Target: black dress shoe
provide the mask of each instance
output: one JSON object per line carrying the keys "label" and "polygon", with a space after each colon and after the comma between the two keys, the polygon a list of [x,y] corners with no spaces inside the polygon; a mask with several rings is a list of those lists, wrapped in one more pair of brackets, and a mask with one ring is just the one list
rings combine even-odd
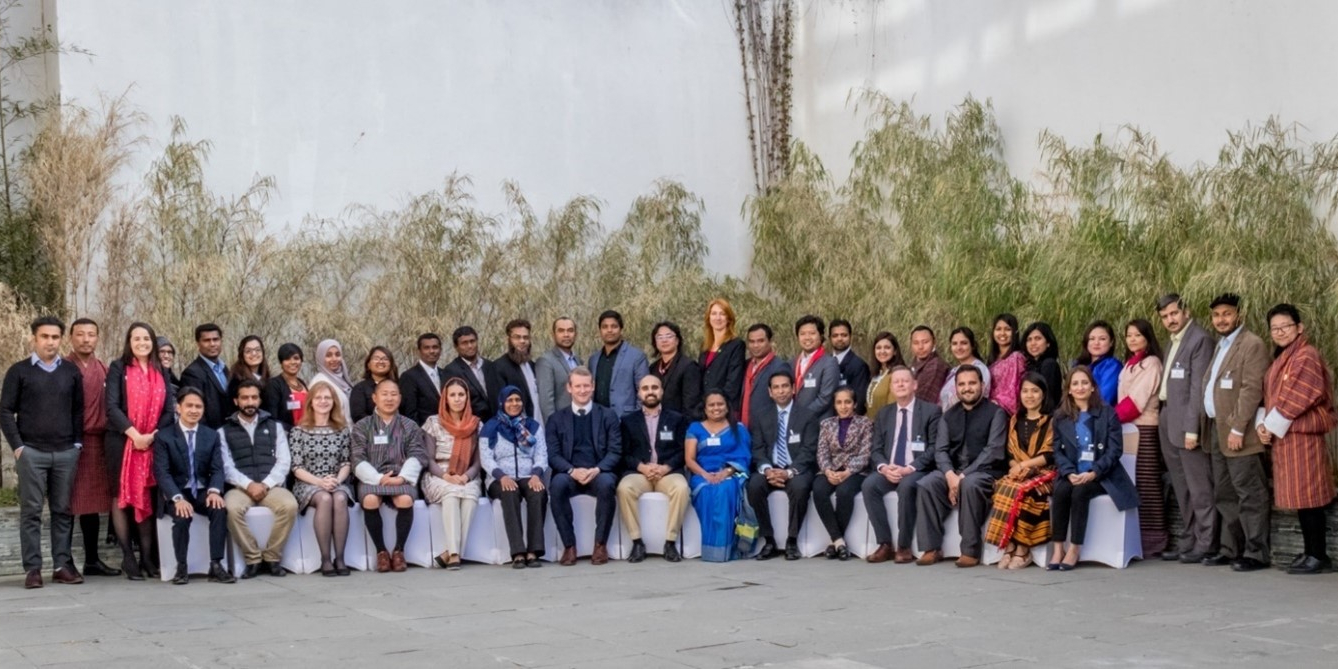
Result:
{"label": "black dress shoe", "polygon": [[836,554],[837,552],[837,559],[840,561],[848,561],[851,555],[849,551],[847,546],[844,545],[837,547]]}
{"label": "black dress shoe", "polygon": [[1181,553],[1179,560],[1182,564],[1186,564],[1201,563],[1205,556],[1201,553],[1189,552]]}
{"label": "black dress shoe", "polygon": [[776,544],[770,541],[764,542],[764,546],[755,558],[756,560],[763,561],[772,559],[781,556],[782,554]]}
{"label": "black dress shoe", "polygon": [[1166,561],[1177,561],[1181,559],[1180,553],[1175,551],[1164,551],[1161,555],[1161,560]]}
{"label": "black dress shoe", "polygon": [[634,540],[629,557],[627,558],[627,562],[632,563],[638,563],[644,561],[647,554],[645,544],[641,539]]}
{"label": "black dress shoe", "polygon": [[833,544],[829,544],[829,546],[825,549],[824,553],[824,557],[829,560],[833,560],[837,559],[838,555],[837,547]]}
{"label": "black dress shoe", "polygon": [[240,580],[247,580],[256,577],[259,573],[260,562],[253,564],[247,564],[244,568],[240,576]]}
{"label": "black dress shoe", "polygon": [[349,576],[351,573],[351,569],[345,564],[341,560],[337,560],[335,564],[335,572],[337,576]]}
{"label": "black dress shoe", "polygon": [[667,541],[664,546],[663,557],[666,561],[675,563],[680,562],[682,558],[675,543],[671,541]]}
{"label": "black dress shoe", "polygon": [[86,562],[82,573],[86,576],[119,576],[122,571],[105,564],[101,559],[97,559],[93,562]]}
{"label": "black dress shoe", "polygon": [[801,559],[802,557],[797,546],[797,542],[788,541],[784,552],[786,561],[793,561]]}
{"label": "black dress shoe", "polygon": [[143,581],[144,577],[141,572],[139,565],[131,556],[123,559],[121,566],[121,570],[130,581]]}
{"label": "black dress shoe", "polygon": [[268,564],[268,570],[270,575],[276,577],[285,577],[288,571],[278,562],[273,562]]}
{"label": "black dress shoe", "polygon": [[1235,561],[1230,558],[1219,553],[1208,555],[1202,557],[1201,564],[1205,566],[1225,566],[1229,564],[1233,564]]}
{"label": "black dress shoe", "polygon": [[40,569],[35,569],[27,571],[24,588],[28,589],[33,589],[42,588],[44,585]]}
{"label": "black dress shoe", "polygon": [[1324,563],[1320,559],[1310,556],[1305,556],[1303,560],[1299,564],[1295,564],[1287,570],[1289,574],[1297,575],[1316,574],[1324,573],[1326,571]]}
{"label": "black dress shoe", "polygon": [[225,570],[220,561],[211,561],[207,579],[211,582],[225,583],[230,584],[236,581],[235,577],[226,570]]}
{"label": "black dress shoe", "polygon": [[1265,569],[1270,565],[1253,558],[1246,557],[1235,560],[1231,564],[1231,570],[1238,572],[1250,572]]}
{"label": "black dress shoe", "polygon": [[84,580],[81,574],[76,570],[72,564],[67,564],[52,573],[52,580],[58,583],[65,584],[82,584]]}
{"label": "black dress shoe", "polygon": [[140,567],[145,577],[149,579],[158,579],[161,575],[156,565],[152,561],[146,560],[141,561]]}
{"label": "black dress shoe", "polygon": [[175,585],[186,585],[189,581],[189,575],[187,565],[178,565],[174,576],[171,582]]}
{"label": "black dress shoe", "polygon": [[1289,563],[1289,567],[1295,567],[1300,565],[1304,562],[1307,557],[1305,553],[1300,553]]}

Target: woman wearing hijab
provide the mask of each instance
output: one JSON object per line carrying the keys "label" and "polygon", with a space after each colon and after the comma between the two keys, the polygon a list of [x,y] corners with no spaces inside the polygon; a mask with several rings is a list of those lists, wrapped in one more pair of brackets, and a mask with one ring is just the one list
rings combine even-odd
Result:
{"label": "woman wearing hijab", "polygon": [[[483,428],[479,436],[479,453],[482,465],[492,479],[488,487],[489,496],[500,501],[514,568],[541,567],[539,559],[544,553],[544,526],[547,498],[545,479],[548,467],[547,447],[538,422],[525,416],[523,396],[516,386],[505,386],[499,396],[499,411]],[[521,510],[522,497],[525,503],[527,532],[522,531]]]}
{"label": "woman wearing hijab", "polygon": [[446,383],[440,395],[437,413],[424,422],[425,446],[429,456],[428,468],[430,475],[423,478],[422,487],[426,502],[441,504],[445,539],[445,551],[434,559],[437,565],[448,570],[459,570],[464,543],[472,517],[482,492],[481,477],[482,468],[477,453],[480,422],[472,412],[470,395],[466,381],[452,376]]}
{"label": "woman wearing hijab", "polygon": [[316,348],[315,364],[317,371],[308,384],[313,386],[320,381],[328,383],[334,388],[339,400],[339,405],[344,415],[344,424],[353,425],[349,402],[349,395],[352,388],[352,383],[349,379],[342,347],[338,341],[331,339],[327,339],[320,342]]}

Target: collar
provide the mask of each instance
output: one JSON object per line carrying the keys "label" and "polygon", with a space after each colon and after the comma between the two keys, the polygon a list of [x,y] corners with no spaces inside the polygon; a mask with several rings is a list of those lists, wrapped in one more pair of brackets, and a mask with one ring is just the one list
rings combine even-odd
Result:
{"label": "collar", "polygon": [[438,369],[432,365],[428,365],[425,361],[420,360],[419,364],[424,370],[430,374],[438,373]]}
{"label": "collar", "polygon": [[659,405],[652,413],[649,409],[648,411],[643,405],[642,412],[644,417],[649,418],[658,418],[662,415],[663,411],[663,405]]}
{"label": "collar", "polygon": [[571,407],[573,414],[577,414],[578,411],[584,410],[588,414],[592,413],[593,400],[583,405],[579,405],[573,402]]}
{"label": "collar", "polygon": [[1229,334],[1221,338],[1220,345],[1224,348],[1228,348],[1243,329],[1243,325],[1238,325],[1236,329]]}
{"label": "collar", "polygon": [[178,428],[182,431],[183,435],[190,431],[194,430],[198,433],[200,427],[200,423],[198,423],[193,427],[187,427],[185,424],[178,421]]}
{"label": "collar", "polygon": [[31,364],[34,366],[48,366],[54,369],[62,363],[62,356],[57,355],[49,365],[41,361],[40,357],[35,352],[30,355]]}
{"label": "collar", "polygon": [[907,400],[906,404],[902,405],[899,401],[894,403],[898,409],[913,410],[915,397],[913,396]]}
{"label": "collar", "polygon": [[838,363],[843,363],[845,356],[850,353],[851,349],[848,348],[840,352],[833,354]]}
{"label": "collar", "polygon": [[1181,341],[1193,323],[1193,319],[1188,319],[1182,329],[1177,333],[1169,335],[1172,342],[1177,342]]}
{"label": "collar", "polygon": [[778,413],[783,412],[790,412],[794,405],[793,398],[789,403],[783,406],[776,404]]}

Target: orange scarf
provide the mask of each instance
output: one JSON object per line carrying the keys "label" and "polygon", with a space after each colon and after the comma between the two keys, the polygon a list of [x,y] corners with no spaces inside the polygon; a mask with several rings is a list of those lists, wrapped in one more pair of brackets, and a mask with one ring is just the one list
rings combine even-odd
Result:
{"label": "orange scarf", "polygon": [[[479,424],[478,418],[473,415],[468,387],[462,379],[454,377],[447,381],[440,394],[438,410],[438,419],[441,427],[455,438],[448,467],[447,475],[465,475],[472,463],[473,455],[477,447],[477,436]],[[456,384],[465,390],[466,398],[464,409],[461,418],[457,420],[453,418],[447,402],[447,389]]]}

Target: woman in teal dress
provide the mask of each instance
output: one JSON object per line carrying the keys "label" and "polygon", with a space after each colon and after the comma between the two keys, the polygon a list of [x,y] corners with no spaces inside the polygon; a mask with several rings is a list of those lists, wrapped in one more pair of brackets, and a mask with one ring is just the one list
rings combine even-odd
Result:
{"label": "woman in teal dress", "polygon": [[724,562],[738,557],[735,522],[740,509],[743,489],[746,484],[750,460],[750,440],[748,430],[733,420],[729,412],[726,398],[720,390],[708,390],[705,399],[705,420],[693,423],[688,429],[685,441],[686,465],[691,474],[690,483],[692,503],[700,521],[702,538],[702,561]]}

